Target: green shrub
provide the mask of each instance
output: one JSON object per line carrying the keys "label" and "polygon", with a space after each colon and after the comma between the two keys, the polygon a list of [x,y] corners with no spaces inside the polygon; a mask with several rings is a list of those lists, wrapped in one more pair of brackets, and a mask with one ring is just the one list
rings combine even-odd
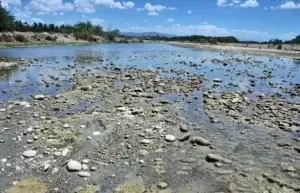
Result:
{"label": "green shrub", "polygon": [[279,44],[277,47],[278,50],[281,50],[282,48],[282,44]]}
{"label": "green shrub", "polygon": [[45,37],[45,40],[50,41],[56,41],[57,37],[56,36],[54,37],[49,35]]}
{"label": "green shrub", "polygon": [[114,42],[115,41],[115,37],[114,36],[109,34],[107,37],[108,40],[112,42]]}
{"label": "green shrub", "polygon": [[29,41],[24,35],[20,34],[16,34],[14,37],[16,41],[21,42],[28,42]]}

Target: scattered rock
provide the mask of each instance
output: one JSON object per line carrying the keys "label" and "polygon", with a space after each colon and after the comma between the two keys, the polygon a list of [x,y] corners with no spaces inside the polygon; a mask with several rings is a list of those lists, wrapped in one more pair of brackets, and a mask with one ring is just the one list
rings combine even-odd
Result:
{"label": "scattered rock", "polygon": [[80,171],[79,173],[78,171],[78,176],[83,177],[91,177],[91,174],[88,172],[84,171]]}
{"label": "scattered rock", "polygon": [[33,98],[36,100],[43,100],[47,97],[44,95],[35,95]]}
{"label": "scattered rock", "polygon": [[152,140],[146,139],[144,139],[139,142],[142,144],[148,144],[152,143]]}
{"label": "scattered rock", "polygon": [[150,153],[146,150],[139,150],[138,153],[140,156],[146,156]]}
{"label": "scattered rock", "polygon": [[206,139],[202,137],[191,137],[193,138],[189,141],[193,144],[202,145],[203,146],[207,146],[211,145],[210,141],[209,141]]}
{"label": "scattered rock", "polygon": [[93,136],[100,136],[101,134],[101,132],[97,131],[96,130],[93,134]]}
{"label": "scattered rock", "polygon": [[167,188],[168,186],[168,184],[164,182],[161,182],[157,184],[157,186],[159,189],[163,189],[162,190]]}
{"label": "scattered rock", "polygon": [[179,138],[178,140],[182,142],[183,141],[185,141],[189,139],[190,137],[190,133],[186,133],[184,134],[180,137]]}
{"label": "scattered rock", "polygon": [[213,154],[208,154],[206,157],[206,161],[209,162],[221,162],[229,164],[233,162],[232,161],[223,157],[219,155]]}
{"label": "scattered rock", "polygon": [[167,142],[172,142],[176,141],[176,137],[172,135],[167,135],[166,134],[165,139]]}
{"label": "scattered rock", "polygon": [[30,150],[23,152],[22,156],[23,155],[26,159],[27,158],[35,157],[37,153],[35,150]]}
{"label": "scattered rock", "polygon": [[70,160],[67,165],[67,167],[68,171],[72,171],[70,172],[76,171],[80,171],[82,168],[82,166],[80,162],[72,160]]}

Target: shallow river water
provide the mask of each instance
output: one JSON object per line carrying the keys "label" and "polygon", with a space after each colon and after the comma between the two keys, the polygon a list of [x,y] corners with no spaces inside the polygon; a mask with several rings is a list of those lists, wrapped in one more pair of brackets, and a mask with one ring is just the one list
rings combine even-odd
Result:
{"label": "shallow river water", "polygon": [[[37,47],[27,48],[12,48],[0,50],[0,57],[17,58],[22,58],[30,62],[26,65],[5,70],[0,70],[0,90],[4,91],[0,94],[0,100],[7,100],[12,99],[25,98],[38,93],[51,94],[58,94],[61,88],[65,88],[73,86],[68,80],[78,71],[93,71],[98,66],[108,65],[112,63],[120,67],[136,67],[142,69],[151,69],[160,68],[166,70],[184,70],[192,74],[200,75],[205,78],[205,87],[213,87],[213,78],[221,79],[222,83],[218,86],[214,86],[215,91],[234,91],[249,92],[253,97],[263,93],[265,94],[281,92],[281,88],[288,88],[300,82],[300,64],[290,58],[281,57],[258,56],[233,53],[224,53],[184,48],[177,47],[165,44],[109,44],[107,45],[71,46]],[[169,76],[168,73],[161,72],[161,76]],[[255,87],[249,86],[255,81]],[[105,61],[99,62],[98,58]],[[226,60],[226,64],[222,63]]]}

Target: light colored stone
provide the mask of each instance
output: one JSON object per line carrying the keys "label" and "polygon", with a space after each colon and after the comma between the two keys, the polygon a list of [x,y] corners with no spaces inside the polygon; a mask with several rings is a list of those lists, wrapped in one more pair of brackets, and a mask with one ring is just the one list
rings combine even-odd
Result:
{"label": "light colored stone", "polygon": [[30,133],[32,133],[34,131],[33,128],[34,127],[29,127],[28,129],[27,127],[27,132]]}
{"label": "light colored stone", "polygon": [[44,162],[43,166],[43,170],[46,171],[49,169],[50,165],[50,161],[45,161],[47,162]]}
{"label": "light colored stone", "polygon": [[172,142],[176,141],[176,137],[172,135],[167,135],[166,134],[165,139],[167,142]]}
{"label": "light colored stone", "polygon": [[82,171],[78,173],[78,176],[83,177],[89,177],[92,175],[90,173],[85,171]]}
{"label": "light colored stone", "polygon": [[145,156],[149,154],[150,153],[146,150],[139,150],[138,153],[140,156]]}
{"label": "light colored stone", "polygon": [[35,95],[34,98],[36,100],[42,100],[46,98],[46,96],[44,95]]}
{"label": "light colored stone", "polygon": [[102,134],[98,131],[95,131],[93,134],[93,136],[98,136]]}
{"label": "light colored stone", "polygon": [[7,158],[5,158],[1,159],[1,161],[2,163],[6,163],[7,162]]}
{"label": "light colored stone", "polygon": [[168,186],[168,184],[164,182],[161,182],[157,184],[157,187],[160,189],[166,189]]}
{"label": "light colored stone", "polygon": [[116,110],[119,112],[126,112],[127,110],[127,108],[125,107],[118,107]]}
{"label": "light colored stone", "polygon": [[71,126],[68,124],[64,124],[63,127],[65,128],[69,128]]}
{"label": "light colored stone", "polygon": [[65,157],[65,155],[66,157],[69,151],[69,149],[68,148],[64,148],[62,151],[61,155]]}
{"label": "light colored stone", "polygon": [[92,171],[96,171],[97,169],[97,167],[93,166],[89,169]]}
{"label": "light colored stone", "polygon": [[61,152],[54,152],[54,156],[58,157],[61,156]]}
{"label": "light colored stone", "polygon": [[23,152],[22,156],[23,155],[26,159],[27,158],[35,157],[37,153],[35,150],[30,150]]}
{"label": "light colored stone", "polygon": [[146,139],[144,139],[139,142],[143,144],[148,144],[152,143],[152,140]]}
{"label": "light colored stone", "polygon": [[198,137],[191,137],[193,138],[189,141],[193,144],[202,145],[203,146],[207,146],[211,144],[210,141],[209,141],[206,139],[202,137],[196,136]]}
{"label": "light colored stone", "polygon": [[84,170],[88,170],[89,168],[87,164],[82,164],[82,169]]}
{"label": "light colored stone", "polygon": [[232,161],[223,157],[219,155],[213,154],[208,154],[206,158],[207,161],[210,162],[223,162],[228,164],[232,163]]}
{"label": "light colored stone", "polygon": [[81,162],[80,164],[79,162],[74,160],[70,160],[67,165],[68,172],[69,171],[80,171],[82,168]]}
{"label": "light colored stone", "polygon": [[83,164],[87,164],[91,161],[89,159],[85,159],[83,160],[82,161]]}

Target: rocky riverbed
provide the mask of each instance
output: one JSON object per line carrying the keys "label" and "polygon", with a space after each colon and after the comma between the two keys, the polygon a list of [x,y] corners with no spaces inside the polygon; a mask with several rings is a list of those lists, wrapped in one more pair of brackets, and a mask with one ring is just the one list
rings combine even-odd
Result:
{"label": "rocky riverbed", "polygon": [[[15,82],[5,89],[2,88],[4,98],[0,103],[0,190],[11,193],[20,192],[42,193],[47,192],[69,192],[90,193],[101,192],[140,193],[144,192],[157,193],[177,192],[181,193],[252,192],[290,193],[300,191],[299,169],[300,161],[300,119],[299,82],[294,71],[298,69],[297,64],[292,65],[292,60],[282,58],[262,58],[255,56],[238,56],[219,52],[204,56],[197,56],[198,52],[182,48],[165,47],[161,50],[152,49],[139,51],[131,47],[128,55],[105,54],[86,58],[82,57],[64,56],[59,63],[49,57],[27,58],[27,65],[21,67],[21,72],[17,71],[12,80],[18,80],[18,73],[30,72],[32,68],[38,70],[41,75],[36,84],[24,78],[19,82]],[[46,66],[49,62],[57,73],[48,73],[42,70],[41,60]],[[30,84],[39,85],[37,90],[28,95],[18,87],[32,89]],[[137,63],[146,63],[141,66],[133,65]],[[59,88],[56,93],[50,88]],[[130,65],[121,65],[126,61]]]}

